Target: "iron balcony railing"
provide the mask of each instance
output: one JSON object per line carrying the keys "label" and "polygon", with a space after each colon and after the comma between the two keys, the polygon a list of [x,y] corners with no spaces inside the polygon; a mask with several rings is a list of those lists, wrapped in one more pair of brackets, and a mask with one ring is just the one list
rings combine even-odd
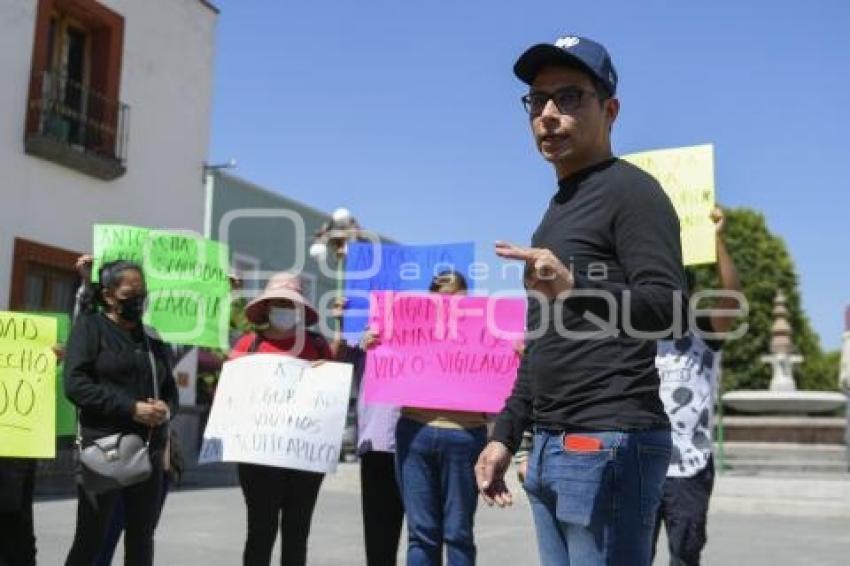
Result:
{"label": "iron balcony railing", "polygon": [[27,137],[43,137],[56,141],[80,152],[116,161],[123,169],[126,163],[129,123],[129,107],[118,100],[110,98],[74,80],[69,79],[63,72],[45,71],[35,75],[27,120]]}

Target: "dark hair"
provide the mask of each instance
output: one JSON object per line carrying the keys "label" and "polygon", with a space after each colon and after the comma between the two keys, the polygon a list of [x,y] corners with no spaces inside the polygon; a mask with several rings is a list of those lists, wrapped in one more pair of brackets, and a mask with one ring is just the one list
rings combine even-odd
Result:
{"label": "dark hair", "polygon": [[438,292],[449,279],[455,284],[458,290],[463,291],[469,290],[465,277],[458,271],[454,270],[444,270],[433,278],[429,287],[429,292]]}
{"label": "dark hair", "polygon": [[142,267],[138,264],[134,262],[122,260],[105,263],[98,271],[98,282],[89,281],[85,284],[85,288],[80,300],[80,312],[87,313],[93,313],[106,306],[103,297],[103,292],[106,290],[114,291],[120,284],[123,273],[129,270],[134,270],[143,275]]}
{"label": "dark hair", "polygon": [[604,101],[612,97],[612,95],[608,88],[603,81],[598,78],[594,75],[589,75],[593,88],[597,95],[598,100],[601,106],[604,102]]}

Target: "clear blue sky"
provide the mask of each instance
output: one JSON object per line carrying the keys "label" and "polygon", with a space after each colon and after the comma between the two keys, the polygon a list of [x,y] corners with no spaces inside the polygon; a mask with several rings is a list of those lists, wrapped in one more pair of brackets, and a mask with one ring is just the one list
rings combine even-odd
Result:
{"label": "clear blue sky", "polygon": [[[510,72],[515,58],[528,45],[570,33],[590,36],[607,45],[619,72],[622,109],[614,134],[615,154],[709,142],[715,144],[718,196],[723,205],[752,207],[765,213],[770,229],[787,240],[801,277],[804,306],[827,348],[839,347],[844,306],[850,303],[850,182],[843,168],[850,158],[847,130],[850,123],[850,4],[847,0],[777,1],[716,0],[697,2],[651,0],[583,1],[386,0],[287,2],[276,0],[217,0],[222,11],[218,29],[212,160],[238,159],[236,174],[324,210],[347,205],[364,226],[410,244],[475,240],[479,257],[498,266],[490,246],[496,238],[527,243],[555,187],[552,170],[535,152],[519,100],[524,88]],[[494,281],[494,289],[515,283]]]}

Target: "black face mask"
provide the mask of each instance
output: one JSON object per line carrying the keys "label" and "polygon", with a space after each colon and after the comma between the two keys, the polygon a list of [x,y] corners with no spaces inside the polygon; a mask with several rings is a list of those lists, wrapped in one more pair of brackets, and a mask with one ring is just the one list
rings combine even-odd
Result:
{"label": "black face mask", "polygon": [[137,322],[142,318],[146,298],[145,295],[138,295],[136,296],[117,300],[120,307],[119,314],[120,318],[128,322]]}

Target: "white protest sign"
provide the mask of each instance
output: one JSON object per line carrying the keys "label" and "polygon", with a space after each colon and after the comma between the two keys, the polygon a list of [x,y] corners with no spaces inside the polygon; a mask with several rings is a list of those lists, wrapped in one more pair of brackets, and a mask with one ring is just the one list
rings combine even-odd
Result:
{"label": "white protest sign", "polygon": [[241,357],[224,364],[206,429],[199,459],[200,463],[223,461],[250,463],[325,473],[335,471],[339,458],[348,405],[352,374],[352,365],[325,361],[314,368],[310,362],[274,354],[254,354]]}

